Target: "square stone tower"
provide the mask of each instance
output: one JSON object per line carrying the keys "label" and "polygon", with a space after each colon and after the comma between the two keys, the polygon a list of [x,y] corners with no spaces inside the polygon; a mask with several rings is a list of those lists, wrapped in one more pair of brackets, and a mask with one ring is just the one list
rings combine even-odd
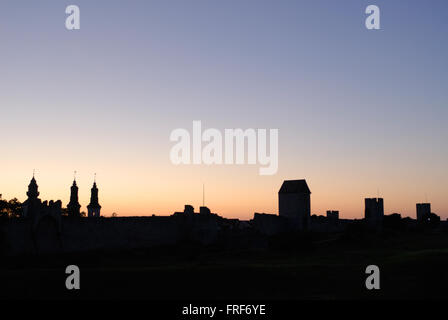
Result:
{"label": "square stone tower", "polygon": [[384,205],[383,198],[366,198],[365,201],[365,220],[369,223],[374,224],[381,223],[383,219],[384,215]]}
{"label": "square stone tower", "polygon": [[305,179],[301,180],[285,180],[282,185],[278,193],[279,203],[279,216],[290,219],[299,229],[306,229],[308,226],[310,218],[310,190]]}
{"label": "square stone tower", "polygon": [[422,221],[429,218],[431,213],[431,204],[429,203],[420,203],[416,204],[416,211],[417,219],[418,221]]}

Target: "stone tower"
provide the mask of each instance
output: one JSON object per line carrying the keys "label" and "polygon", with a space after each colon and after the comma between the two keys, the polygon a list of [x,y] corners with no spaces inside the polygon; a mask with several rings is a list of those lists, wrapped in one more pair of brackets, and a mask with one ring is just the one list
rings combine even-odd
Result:
{"label": "stone tower", "polygon": [[423,221],[429,219],[429,218],[431,214],[431,204],[429,203],[418,203],[417,205],[416,203],[417,219],[419,221]]}
{"label": "stone tower", "polygon": [[369,223],[374,224],[378,224],[382,222],[384,215],[384,203],[383,198],[365,198],[365,220]]}
{"label": "stone tower", "polygon": [[76,183],[76,179],[75,181],[74,179],[72,187],[71,185],[71,192],[70,201],[68,205],[67,204],[68,214],[71,217],[79,217],[80,215],[80,211],[81,205],[79,204],[78,195],[78,188]]}
{"label": "stone tower", "polygon": [[88,217],[100,217],[100,215],[101,207],[98,201],[98,189],[95,181],[92,188],[91,189],[91,197],[89,205],[87,206],[88,212]]}
{"label": "stone tower", "polygon": [[28,196],[28,200],[35,200],[38,198],[39,194],[38,190],[38,186],[34,176],[33,176],[28,187],[27,196]]}
{"label": "stone tower", "polygon": [[310,196],[311,192],[305,180],[285,180],[282,185],[278,193],[279,205],[279,216],[287,218],[300,229],[305,229],[308,227],[310,216]]}
{"label": "stone tower", "polygon": [[37,215],[39,212],[41,204],[41,200],[38,197],[39,195],[37,182],[36,181],[34,175],[33,176],[28,187],[27,196],[28,196],[27,200],[23,203],[22,207],[23,211],[23,217],[29,217],[31,218]]}

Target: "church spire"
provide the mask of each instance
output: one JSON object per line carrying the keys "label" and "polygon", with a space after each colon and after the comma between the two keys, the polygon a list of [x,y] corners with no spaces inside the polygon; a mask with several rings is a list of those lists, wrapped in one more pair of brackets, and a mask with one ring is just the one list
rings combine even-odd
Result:
{"label": "church spire", "polygon": [[35,176],[35,170],[33,170],[33,176],[28,187],[28,190],[27,195],[29,199],[37,199],[39,195],[37,181],[36,183]]}
{"label": "church spire", "polygon": [[93,186],[91,189],[91,196],[89,205],[87,206],[88,210],[88,217],[98,217],[100,216],[101,206],[99,203],[98,196],[98,190],[96,182],[96,172],[94,175],[94,181]]}
{"label": "church spire", "polygon": [[27,194],[28,198],[24,202],[22,205],[23,212],[22,216],[25,217],[34,217],[40,212],[41,208],[41,201],[38,197],[39,195],[38,186],[35,177],[35,170],[33,170],[33,175],[31,180],[28,186],[28,190],[26,194]]}
{"label": "church spire", "polygon": [[80,210],[81,206],[79,203],[78,196],[78,192],[79,188],[77,187],[76,180],[76,171],[74,171],[74,179],[73,184],[71,187],[70,203],[67,205],[68,215],[72,217],[79,217],[80,215]]}

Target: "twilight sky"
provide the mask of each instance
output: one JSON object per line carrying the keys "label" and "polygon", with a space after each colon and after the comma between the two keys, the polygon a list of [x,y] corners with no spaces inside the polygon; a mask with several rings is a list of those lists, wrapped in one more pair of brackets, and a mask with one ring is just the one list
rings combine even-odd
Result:
{"label": "twilight sky", "polygon": [[[415,203],[429,201],[434,212],[448,219],[448,128],[446,124],[448,119],[448,2],[443,0],[385,1],[213,0],[92,1],[2,0],[0,4],[0,94],[2,150],[0,172],[0,191],[4,198],[26,199],[26,188],[35,168],[42,199],[60,199],[67,205],[73,171],[77,169],[82,211],[88,203],[93,176],[96,171],[103,214],[133,215],[170,214],[188,203],[198,208],[202,201],[202,183],[206,190],[206,205],[223,216],[250,219],[255,212],[277,213],[277,193],[283,179],[306,178],[312,192],[312,214],[322,214],[329,209],[339,210],[342,218],[362,218],[364,197],[385,197],[385,214],[396,212],[415,218]],[[258,176],[258,165],[172,165],[169,158],[171,131],[177,128],[192,130],[192,120],[201,120],[203,128],[279,128],[279,170],[275,176]],[[81,12],[81,30],[69,31],[65,29],[65,7],[72,4],[79,5]],[[366,30],[364,10],[371,3],[381,8],[381,30]]]}

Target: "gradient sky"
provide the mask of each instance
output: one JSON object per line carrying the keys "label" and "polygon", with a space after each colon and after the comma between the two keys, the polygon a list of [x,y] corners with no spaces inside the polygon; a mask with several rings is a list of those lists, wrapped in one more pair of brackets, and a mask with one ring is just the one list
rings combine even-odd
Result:
{"label": "gradient sky", "polygon": [[[278,213],[277,192],[284,179],[306,178],[312,192],[312,214],[322,214],[329,209],[339,210],[342,218],[362,218],[365,197],[384,197],[386,214],[395,212],[414,217],[416,202],[430,201],[434,212],[448,219],[448,127],[448,61],[448,1],[415,1],[343,0],[339,1],[260,0],[94,1],[2,0],[0,4],[0,92],[2,149],[0,172],[0,191],[4,198],[26,199],[26,188],[35,168],[42,199],[60,199],[67,205],[73,171],[77,169],[82,211],[88,203],[93,176],[96,171],[103,214],[133,215],[168,214],[182,210],[184,204],[201,205],[203,182],[206,190],[206,205],[223,216],[250,219],[255,212]],[[258,165],[173,166],[169,159],[171,130],[178,128],[191,129],[193,120],[201,120],[204,128],[279,128],[279,170],[275,176],[258,176]],[[365,28],[365,7],[374,3],[381,8],[381,30],[370,31]],[[65,6],[77,4],[81,11],[81,31],[65,30]]]}

